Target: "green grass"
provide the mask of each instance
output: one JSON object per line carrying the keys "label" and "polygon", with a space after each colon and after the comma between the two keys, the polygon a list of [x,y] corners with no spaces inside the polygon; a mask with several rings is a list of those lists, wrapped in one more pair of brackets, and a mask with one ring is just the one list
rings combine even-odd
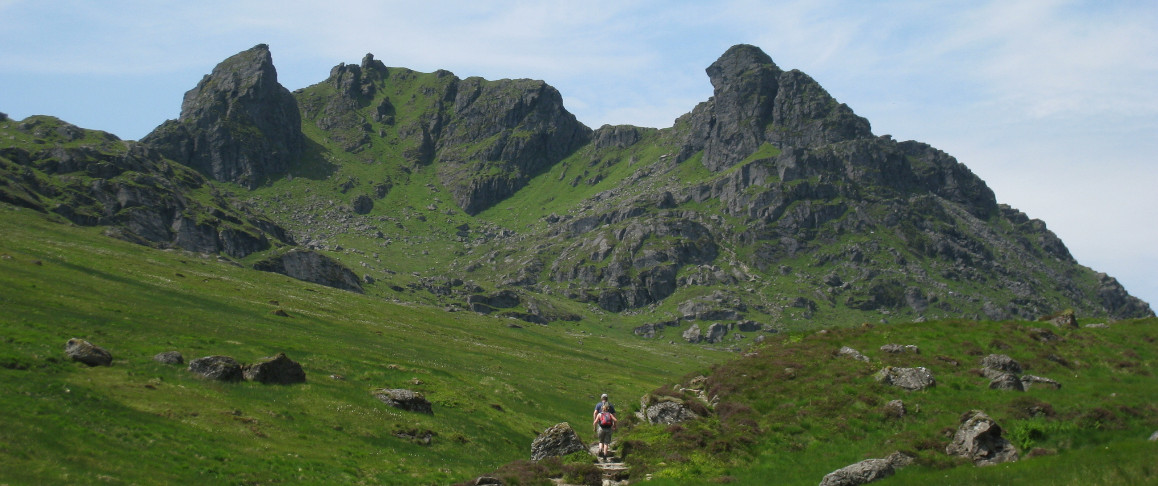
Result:
{"label": "green grass", "polygon": [[[713,367],[706,384],[708,395],[720,397],[715,417],[689,425],[636,427],[620,437],[633,445],[627,460],[640,470],[650,472],[659,484],[711,484],[728,477],[740,484],[816,484],[828,472],[867,458],[882,458],[897,450],[916,456],[918,462],[879,484],[1141,484],[1158,481],[1158,467],[1152,466],[1156,444],[1143,440],[1158,428],[1158,389],[1152,385],[1158,358],[1158,319],[1119,321],[1107,329],[1060,330],[1044,323],[951,321],[878,326],[778,336],[750,356]],[[962,413],[982,409],[998,423],[1020,452],[1021,462],[980,469],[943,453]],[[1027,373],[1051,378],[1063,383],[1060,390],[1037,387],[1024,392],[994,391],[977,371],[981,357],[991,353],[1007,354],[1020,362]],[[876,383],[871,376],[884,366],[923,366],[933,371],[938,385],[926,391],[908,392]],[[920,354],[889,355],[877,349],[888,342],[920,346]],[[904,400],[909,414],[899,419],[886,416],[882,406],[894,398]],[[873,359],[867,364],[834,354],[847,344]],[[1049,342],[1035,341],[1030,329],[1047,327],[1062,339]]]}
{"label": "green grass", "polygon": [[[604,323],[507,326],[512,321],[414,304],[402,305],[247,269],[186,252],[153,250],[101,236],[101,228],[80,228],[48,220],[38,213],[2,206],[0,216],[0,307],[0,383],[5,391],[0,397],[0,482],[46,484],[199,482],[257,484],[284,482],[400,484],[446,484],[528,455],[530,442],[538,432],[561,421],[584,422],[599,392],[627,398],[726,355],[657,342],[614,340],[595,333]],[[182,367],[152,362],[154,353],[179,350],[187,360],[222,353],[247,363],[282,352],[303,365],[309,380],[300,386],[268,386],[252,383],[224,384],[197,380]],[[387,387],[413,388],[433,402],[434,416],[391,410],[371,396],[372,390]],[[84,338],[113,352],[113,366],[92,368],[66,360],[62,346],[70,337]],[[395,435],[410,431],[435,433],[431,446]],[[280,308],[290,317],[273,315]]]}

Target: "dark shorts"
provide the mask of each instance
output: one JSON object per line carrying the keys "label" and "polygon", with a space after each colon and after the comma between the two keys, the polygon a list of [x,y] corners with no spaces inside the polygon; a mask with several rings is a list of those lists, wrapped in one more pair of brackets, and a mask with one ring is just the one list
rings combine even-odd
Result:
{"label": "dark shorts", "polygon": [[607,428],[599,427],[597,432],[600,443],[605,444],[610,444],[612,440],[612,436],[613,428]]}

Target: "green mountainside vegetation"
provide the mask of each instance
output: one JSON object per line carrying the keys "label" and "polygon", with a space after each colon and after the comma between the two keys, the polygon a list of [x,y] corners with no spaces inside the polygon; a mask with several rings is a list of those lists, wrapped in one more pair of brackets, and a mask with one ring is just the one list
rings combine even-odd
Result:
{"label": "green mountainside vegetation", "polygon": [[[839,467],[900,452],[913,461],[882,483],[1134,484],[1157,481],[1149,435],[1157,428],[1154,312],[1111,277],[1079,264],[1046,225],[1002,203],[964,164],[927,144],[872,134],[869,124],[801,71],[783,71],[755,46],[735,46],[706,69],[715,94],[665,129],[622,126],[586,127],[563,107],[561,94],[543,81],[469,78],[390,67],[368,55],[358,64],[338,64],[324,81],[291,93],[279,84],[268,46],[259,45],[226,59],[185,96],[180,115],[137,142],[44,116],[0,122],[0,398],[0,484],[169,483],[470,484],[486,472],[508,484],[603,483],[587,452],[529,463],[531,442],[548,427],[567,421],[589,443],[588,414],[600,393],[610,393],[621,410],[616,452],[630,469],[607,477],[615,482],[814,484]],[[1022,460],[983,468],[945,453],[963,414],[981,409],[998,424]],[[221,354],[250,366],[281,353],[301,366],[306,382],[286,385],[206,380],[189,371],[189,360]],[[1017,391],[991,390],[983,358],[1008,355],[1028,374],[1060,383]],[[937,386],[908,392],[873,378],[884,368],[925,368]],[[112,365],[91,367],[69,359],[63,348],[74,337],[108,350]],[[377,396],[384,389],[409,389],[429,401],[433,414],[393,408]],[[654,424],[646,409],[657,404],[696,415],[696,419]],[[154,355],[180,351],[186,363],[163,364]],[[886,344],[913,345],[919,352],[886,353]],[[845,346],[861,351],[867,362],[839,352]]]}

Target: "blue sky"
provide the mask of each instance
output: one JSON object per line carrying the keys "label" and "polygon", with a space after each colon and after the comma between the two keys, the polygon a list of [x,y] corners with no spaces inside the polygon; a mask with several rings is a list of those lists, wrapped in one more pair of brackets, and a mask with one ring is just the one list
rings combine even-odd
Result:
{"label": "blue sky", "polygon": [[270,45],[281,83],[292,90],[322,81],[336,63],[356,63],[368,52],[388,65],[427,72],[445,68],[461,77],[543,79],[560,90],[567,108],[592,129],[607,123],[665,127],[712,94],[704,69],[734,43],[760,46],[782,69],[801,69],[872,124],[874,133],[929,143],[956,157],[986,181],[1001,201],[1045,221],[1082,264],[1117,277],[1131,293],[1158,306],[1158,189],[1158,50],[1158,2],[1033,0],[969,1],[646,1],[384,1],[204,0],[196,2],[145,0],[0,0],[0,110],[17,119],[47,113],[86,128],[106,130],[126,139],[139,139],[160,123],[179,114],[182,95],[224,58],[262,42]]}

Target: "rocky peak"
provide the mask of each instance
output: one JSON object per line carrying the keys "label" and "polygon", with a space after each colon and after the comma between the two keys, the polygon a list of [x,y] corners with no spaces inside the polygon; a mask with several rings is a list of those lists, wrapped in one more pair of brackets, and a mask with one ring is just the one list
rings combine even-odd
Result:
{"label": "rocky peak", "polygon": [[703,164],[711,170],[718,171],[733,166],[757,151],[764,143],[780,149],[810,147],[859,138],[872,137],[868,121],[857,116],[846,105],[837,103],[816,81],[800,71],[783,71],[759,48],[748,45],[738,45],[731,48],[705,70],[714,88],[714,97],[696,108],[690,116],[691,129],[681,152],[682,160],[703,149]]}
{"label": "rocky peak", "polygon": [[291,161],[298,157],[304,145],[297,104],[290,92],[279,83],[268,46],[261,44],[228,58],[219,64],[192,89],[185,94],[179,119],[167,121],[141,140],[155,147],[167,157],[192,167],[216,180],[234,182],[252,188],[270,176],[284,172]]}
{"label": "rocky peak", "polygon": [[542,81],[528,79],[488,81],[474,76],[457,82],[451,91],[454,96],[450,111],[442,117],[449,121],[436,135],[438,139],[436,146],[440,180],[455,196],[456,202],[467,214],[475,214],[512,194],[527,183],[531,177],[543,171],[589,141],[592,132],[564,108],[561,94],[553,87]]}
{"label": "rocky peak", "polygon": [[359,65],[348,64],[342,63],[332,68],[328,82],[340,93],[346,98],[353,100],[363,97],[370,97],[374,95],[375,89],[375,82],[381,81],[386,75],[388,71],[386,67],[381,61],[374,59],[373,54],[367,53]]}
{"label": "rocky peak", "polygon": [[782,72],[768,55],[755,46],[741,44],[734,46],[727,51],[716,61],[705,70],[717,95],[733,86],[746,80],[770,80],[773,93],[775,89],[775,80]]}
{"label": "rocky peak", "polygon": [[271,54],[266,44],[260,44],[234,55],[219,63],[209,75],[204,76],[195,88],[185,93],[183,100],[180,121],[188,121],[203,118],[213,109],[224,103],[228,105],[230,100],[243,101],[268,98],[272,94],[276,94],[279,85]]}

